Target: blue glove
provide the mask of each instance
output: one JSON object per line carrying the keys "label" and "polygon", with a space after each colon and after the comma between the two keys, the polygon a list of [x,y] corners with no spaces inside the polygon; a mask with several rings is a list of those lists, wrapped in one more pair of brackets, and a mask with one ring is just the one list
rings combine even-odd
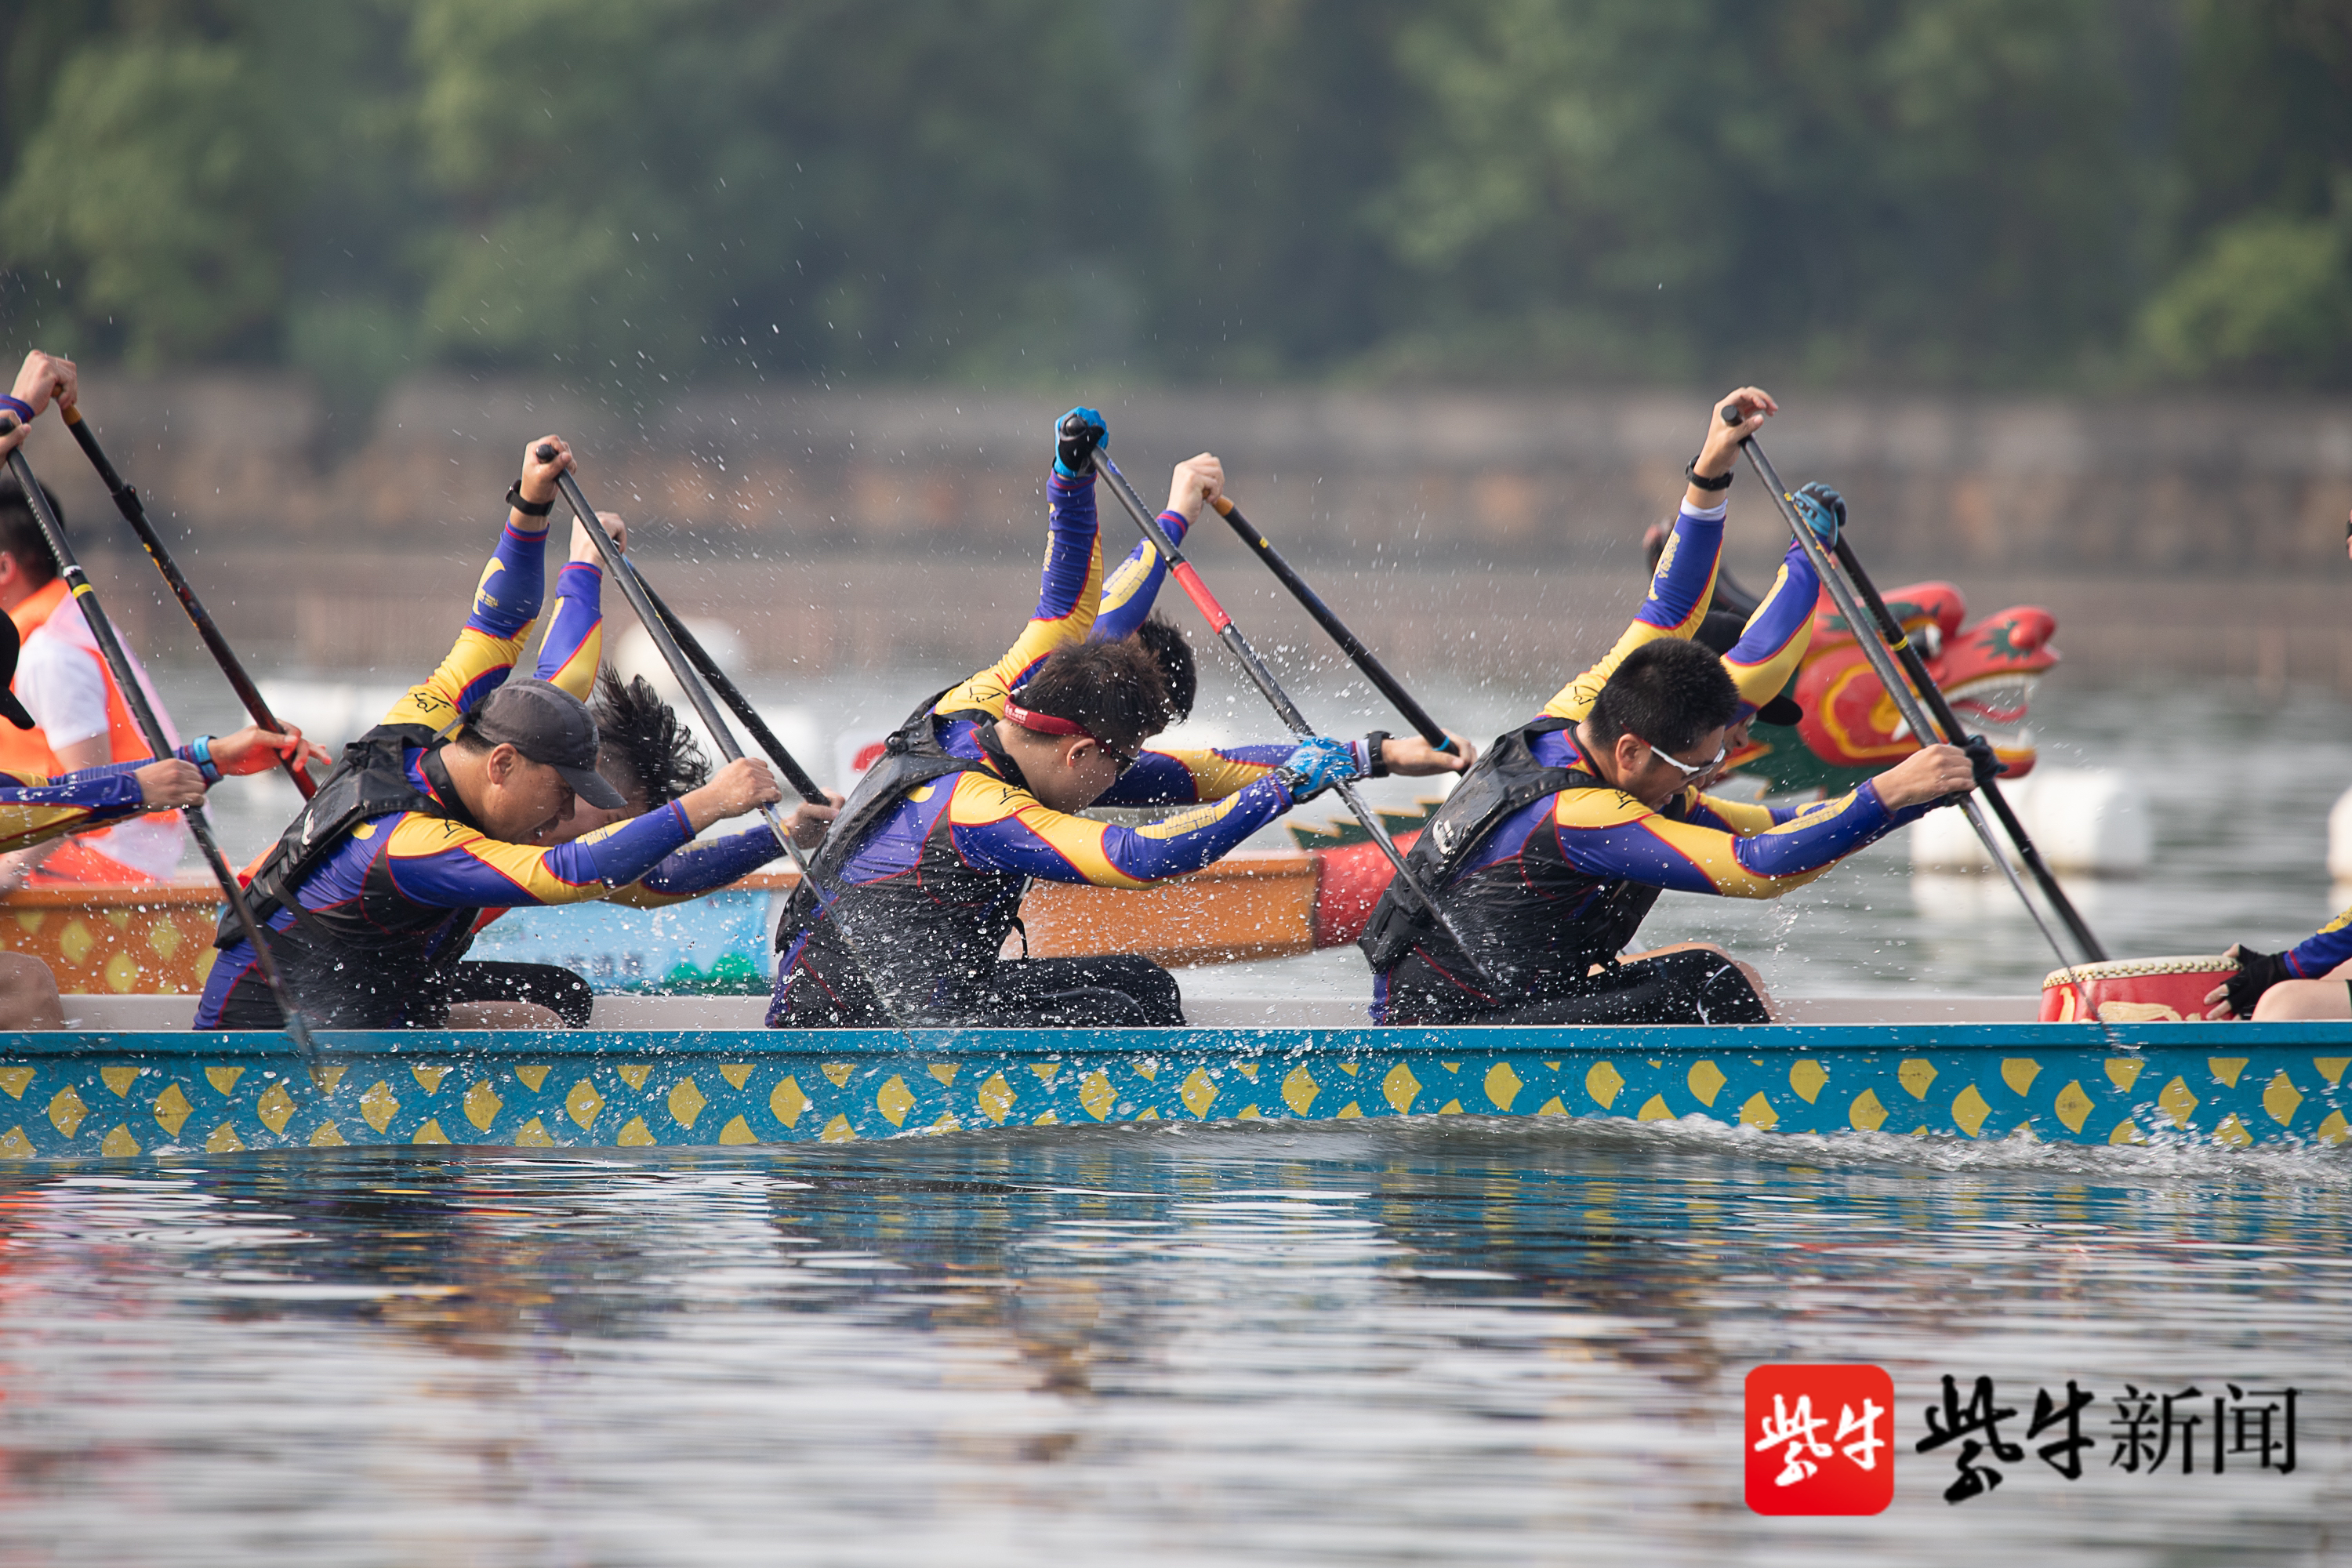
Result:
{"label": "blue glove", "polygon": [[1824,548],[1834,548],[1847,517],[1846,504],[1838,491],[1825,483],[1815,481],[1801,487],[1793,498],[1796,508]]}
{"label": "blue glove", "polygon": [[1092,454],[1099,447],[1108,447],[1108,426],[1100,412],[1083,405],[1073,408],[1057,422],[1055,471],[1066,479],[1076,479],[1092,477]]}
{"label": "blue glove", "polygon": [[1357,749],[1354,742],[1318,737],[1303,740],[1276,772],[1295,806],[1336,785],[1358,777],[1360,772]]}

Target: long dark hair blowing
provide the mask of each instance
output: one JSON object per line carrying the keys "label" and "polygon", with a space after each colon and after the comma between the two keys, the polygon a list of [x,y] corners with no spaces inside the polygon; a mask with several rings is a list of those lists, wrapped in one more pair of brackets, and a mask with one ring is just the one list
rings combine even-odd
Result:
{"label": "long dark hair blowing", "polygon": [[[674,710],[643,676],[625,681],[609,665],[601,668],[591,710],[599,731],[599,769],[625,796],[643,790],[649,809],[656,808],[709,782],[712,767],[698,744]],[[614,777],[614,763],[624,771],[624,776]]]}

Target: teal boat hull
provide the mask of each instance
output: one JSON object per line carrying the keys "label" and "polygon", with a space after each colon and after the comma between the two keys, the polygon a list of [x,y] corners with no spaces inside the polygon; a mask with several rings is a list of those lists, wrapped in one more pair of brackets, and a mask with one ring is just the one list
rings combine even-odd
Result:
{"label": "teal boat hull", "polygon": [[435,1143],[504,1146],[637,1147],[867,1140],[957,1130],[1159,1121],[1324,1121],[1448,1114],[1657,1120],[1695,1116],[1783,1133],[1874,1132],[2078,1142],[2343,1143],[2352,1110],[2352,1025],[2168,1023],[2142,1025],[1769,1026],[1749,1027],[783,1032],[355,1033],[321,1036],[320,1057],[306,1066],[283,1036],[256,1033],[64,1033],[0,1036],[0,1159],[133,1159],[201,1151]]}

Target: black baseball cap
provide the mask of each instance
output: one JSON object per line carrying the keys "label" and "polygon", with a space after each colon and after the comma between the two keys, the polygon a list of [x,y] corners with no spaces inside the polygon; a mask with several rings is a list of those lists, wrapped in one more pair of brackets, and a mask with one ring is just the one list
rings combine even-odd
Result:
{"label": "black baseball cap", "polygon": [[12,684],[19,657],[21,643],[19,634],[12,617],[1,616],[7,623],[5,637],[0,637],[0,714],[19,730],[30,730],[36,728],[36,721],[13,692]]}
{"label": "black baseball cap", "polygon": [[[1710,610],[1693,638],[1720,656],[1727,654],[1737,646],[1746,626],[1741,616],[1725,611]],[[1802,718],[1802,707],[1785,693],[1777,694],[1760,707],[1755,716],[1759,722],[1792,727]]]}
{"label": "black baseball cap", "polygon": [[583,801],[603,809],[623,809],[626,800],[595,768],[600,741],[594,719],[584,702],[552,683],[536,679],[508,680],[478,708],[469,724],[478,736],[492,744],[511,744],[525,758],[554,768]]}

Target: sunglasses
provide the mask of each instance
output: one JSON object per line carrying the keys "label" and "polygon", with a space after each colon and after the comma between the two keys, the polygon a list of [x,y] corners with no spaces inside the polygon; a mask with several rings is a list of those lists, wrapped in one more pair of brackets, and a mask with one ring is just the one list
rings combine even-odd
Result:
{"label": "sunglasses", "polygon": [[1727,743],[1719,745],[1715,756],[1706,763],[1695,765],[1683,763],[1654,744],[1644,740],[1643,743],[1649,748],[1654,758],[1667,764],[1682,774],[1686,784],[1696,784],[1712,774],[1722,766],[1727,755]]}

